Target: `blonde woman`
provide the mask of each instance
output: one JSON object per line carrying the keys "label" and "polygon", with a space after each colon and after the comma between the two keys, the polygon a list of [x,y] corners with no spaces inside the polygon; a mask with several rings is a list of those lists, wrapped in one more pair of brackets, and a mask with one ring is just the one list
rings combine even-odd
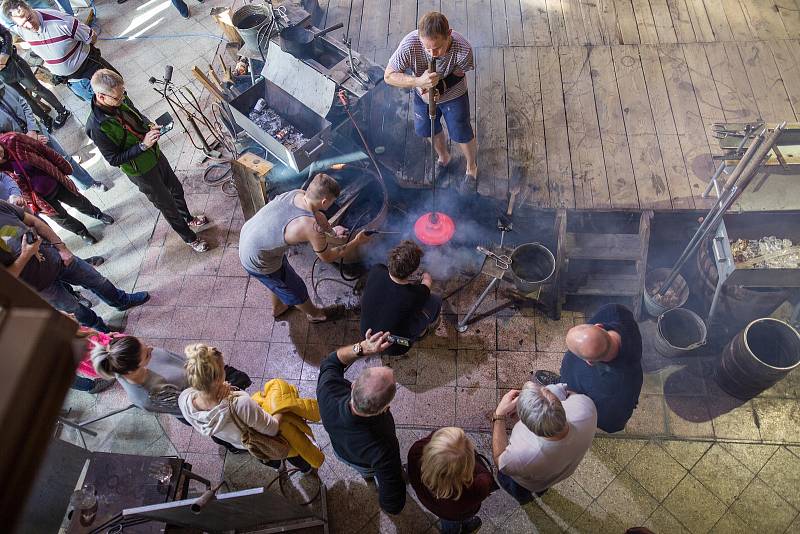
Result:
{"label": "blonde woman", "polygon": [[[242,451],[247,450],[242,441],[242,435],[230,412],[229,396],[233,396],[232,406],[241,421],[256,431],[269,436],[276,436],[279,432],[279,425],[283,414],[271,415],[265,411],[244,391],[238,390],[226,382],[223,357],[219,349],[199,343],[187,346],[185,350],[186,360],[185,366],[187,379],[190,387],[182,391],[178,399],[179,408],[186,421],[196,430],[204,435],[221,440]],[[311,466],[300,457],[288,458],[290,463],[305,473],[311,471]],[[280,461],[266,463],[271,467],[278,468]]]}
{"label": "blonde woman", "polygon": [[414,489],[420,502],[429,510],[440,518],[440,529],[443,534],[469,533],[478,530],[482,523],[477,514],[484,499],[492,492],[495,487],[491,471],[477,455],[474,446],[461,428],[445,426],[413,444],[408,453],[408,473],[411,485]]}

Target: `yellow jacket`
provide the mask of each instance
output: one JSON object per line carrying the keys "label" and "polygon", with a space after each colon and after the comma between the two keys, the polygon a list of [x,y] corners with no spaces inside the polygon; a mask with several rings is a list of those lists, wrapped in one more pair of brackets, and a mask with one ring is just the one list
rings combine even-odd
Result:
{"label": "yellow jacket", "polygon": [[252,399],[271,415],[284,414],[279,429],[280,433],[288,442],[291,448],[289,456],[300,456],[316,469],[322,465],[325,457],[313,441],[313,433],[306,421],[317,422],[321,420],[318,404],[315,399],[300,399],[297,387],[281,379],[273,379],[264,384],[263,392],[257,392],[252,395]]}

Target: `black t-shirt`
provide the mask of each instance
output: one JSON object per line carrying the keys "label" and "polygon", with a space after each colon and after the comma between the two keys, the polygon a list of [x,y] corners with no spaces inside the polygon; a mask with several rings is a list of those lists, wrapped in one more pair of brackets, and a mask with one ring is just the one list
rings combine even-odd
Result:
{"label": "black t-shirt", "polygon": [[587,324],[602,324],[606,331],[615,331],[620,335],[621,345],[617,357],[609,363],[596,363],[590,366],[583,360],[569,351],[565,353],[561,367],[561,377],[571,390],[589,396],[596,405],[598,417],[597,427],[608,433],[622,431],[637,405],[643,379],[643,374],[641,365],[642,349],[642,339],[638,326],[630,309],[618,304],[603,305]]}
{"label": "black t-shirt", "polygon": [[[422,284],[398,284],[391,280],[387,267],[382,264],[377,264],[370,270],[361,301],[361,319],[360,326],[362,337],[369,328],[374,332],[387,331],[402,337],[412,337],[411,325],[413,320],[424,306],[430,295],[430,291],[428,287]],[[407,352],[410,348],[400,345],[392,345],[385,352],[391,355],[398,355]]]}
{"label": "black t-shirt", "polygon": [[[24,223],[25,210],[0,199],[0,263],[7,267],[13,264],[20,254],[22,237],[29,227]],[[39,249],[43,259],[39,261],[35,256],[31,258],[21,272],[20,279],[37,290],[42,290],[50,286],[57,279],[62,267],[63,263],[57,249],[48,242],[43,241]]]}
{"label": "black t-shirt", "polygon": [[393,417],[388,410],[380,415],[369,417],[362,417],[353,414],[350,407],[351,389],[351,382],[344,378],[345,367],[334,351],[321,362],[317,388],[317,396],[322,422],[329,435],[332,445],[337,455],[347,462],[363,467],[375,469],[379,493],[379,504],[386,513],[395,514],[400,513],[405,505],[406,493],[398,442]]}

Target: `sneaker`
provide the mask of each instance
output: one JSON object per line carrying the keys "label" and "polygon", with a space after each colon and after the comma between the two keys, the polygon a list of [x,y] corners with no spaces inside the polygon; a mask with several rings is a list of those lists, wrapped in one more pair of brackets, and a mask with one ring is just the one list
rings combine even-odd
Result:
{"label": "sneaker", "polygon": [[481,528],[482,524],[481,518],[477,516],[473,516],[473,517],[462,523],[461,530],[461,534],[468,534],[476,531]]}
{"label": "sneaker", "polygon": [[105,192],[108,191],[108,185],[107,187],[104,183],[97,181],[95,181],[90,187],[90,189],[95,189],[101,192]]}
{"label": "sneaker", "polygon": [[537,383],[542,386],[547,386],[561,383],[561,379],[560,375],[554,372],[549,371],[545,370],[537,370],[531,373],[531,380]]}
{"label": "sneaker", "polygon": [[57,129],[62,127],[67,121],[71,114],[70,110],[65,109],[61,112],[60,112],[52,122],[53,126]]}
{"label": "sneaker", "polygon": [[188,226],[192,229],[196,231],[207,225],[209,223],[209,219],[204,215],[200,215],[198,216],[194,216],[191,220],[187,221]]}
{"label": "sneaker", "polygon": [[110,225],[114,223],[115,219],[111,216],[105,213],[101,213],[97,218],[104,224],[106,225]]}
{"label": "sneaker", "polygon": [[98,242],[97,238],[87,231],[86,232],[82,232],[78,234],[84,242],[90,245],[94,245]]}
{"label": "sneaker", "polygon": [[117,381],[114,379],[105,379],[99,378],[94,380],[93,387],[86,393],[95,394],[102,392],[112,386]]}
{"label": "sneaker", "polygon": [[88,263],[94,267],[97,267],[101,265],[105,262],[104,258],[101,256],[92,256],[83,260]]}
{"label": "sneaker", "polygon": [[93,303],[85,297],[79,292],[75,295],[77,299],[79,304],[83,306],[88,308],[92,308],[93,307]]}
{"label": "sneaker", "polygon": [[140,292],[132,293],[126,295],[126,304],[117,307],[118,310],[123,311],[143,304],[150,300],[150,294],[145,291]]}
{"label": "sneaker", "polygon": [[188,244],[195,252],[202,253],[211,250],[207,242],[201,239],[196,239],[196,240]]}

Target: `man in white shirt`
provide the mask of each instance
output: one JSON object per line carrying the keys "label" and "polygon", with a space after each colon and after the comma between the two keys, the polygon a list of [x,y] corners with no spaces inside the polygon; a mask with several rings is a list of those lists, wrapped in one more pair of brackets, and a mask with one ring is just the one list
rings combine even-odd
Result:
{"label": "man in white shirt", "polygon": [[[570,476],[575,470],[591,445],[596,427],[597,413],[592,400],[584,395],[568,392],[563,384],[544,387],[532,382],[527,382],[522,389],[509,391],[501,400],[492,419],[493,429],[492,447],[494,460],[498,468],[498,483],[522,505],[533,500],[533,492],[541,497],[548,488]],[[515,424],[509,437],[506,430],[506,418],[516,412],[520,420]]]}

